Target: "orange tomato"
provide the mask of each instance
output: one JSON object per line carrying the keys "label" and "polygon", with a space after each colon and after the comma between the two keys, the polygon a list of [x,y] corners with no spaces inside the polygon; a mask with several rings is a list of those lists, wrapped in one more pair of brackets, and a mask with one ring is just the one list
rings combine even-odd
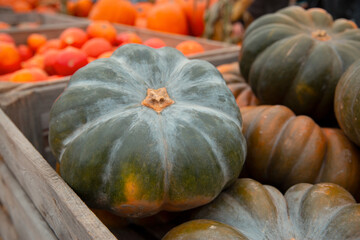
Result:
{"label": "orange tomato", "polygon": [[180,43],[176,46],[176,49],[183,53],[183,54],[187,56],[192,54],[201,53],[205,51],[202,45],[199,43],[193,40],[187,40]]}
{"label": "orange tomato", "polygon": [[19,53],[19,52],[14,44],[5,42],[0,42],[0,74],[4,74],[12,72],[17,70],[21,68],[21,57]]}
{"label": "orange tomato", "polygon": [[10,43],[15,44],[14,38],[10,35],[6,33],[0,33],[0,41],[6,42]]}
{"label": "orange tomato", "polygon": [[56,71],[54,67],[56,60],[57,57],[61,50],[57,49],[50,49],[43,54],[44,60],[44,70],[50,75],[55,75],[56,73]]}
{"label": "orange tomato", "polygon": [[56,57],[54,65],[55,72],[59,75],[66,76],[71,75],[77,71],[80,68],[88,64],[87,56],[82,50],[72,47],[67,47],[59,52]]}
{"label": "orange tomato", "polygon": [[29,59],[33,56],[33,52],[30,48],[30,47],[24,44],[21,44],[17,46],[17,48],[21,58],[21,61],[25,61]]}
{"label": "orange tomato", "polygon": [[22,62],[21,64],[22,68],[39,68],[44,69],[44,56],[40,54],[36,54],[27,60]]}
{"label": "orange tomato", "polygon": [[29,68],[27,69],[22,69],[17,71],[11,76],[9,81],[19,83],[36,82],[40,81],[45,80],[49,77],[48,76],[45,71],[39,68]]}
{"label": "orange tomato", "polygon": [[154,48],[158,48],[165,47],[166,45],[166,44],[162,39],[158,38],[150,38],[146,40],[143,44],[150,47]]}
{"label": "orange tomato", "polygon": [[132,32],[121,32],[123,33],[118,33],[116,37],[116,44],[121,45],[119,46],[129,43],[136,43],[141,44],[142,42],[142,40],[136,33]]}
{"label": "orange tomato", "polygon": [[99,55],[105,52],[110,51],[112,50],[112,46],[106,39],[100,38],[93,38],[89,40],[82,46],[81,50],[85,52],[89,58],[90,57],[97,58]]}
{"label": "orange tomato", "polygon": [[108,51],[103,53],[98,56],[98,59],[103,58],[108,58],[112,55],[114,51],[112,50],[110,51]]}
{"label": "orange tomato", "polygon": [[59,38],[61,43],[61,47],[63,48],[67,46],[72,46],[77,48],[81,48],[82,46],[88,39],[87,32],[82,29],[76,27],[72,27],[64,30],[61,34]]}
{"label": "orange tomato", "polygon": [[51,39],[49,40],[37,50],[38,51],[36,52],[41,54],[49,50],[50,49],[60,49],[62,48],[60,39]]}
{"label": "orange tomato", "polygon": [[117,31],[113,25],[110,22],[106,21],[92,21],[88,26],[86,30],[87,33],[90,38],[95,38],[97,37],[104,38],[110,42],[112,44],[115,42]]}
{"label": "orange tomato", "polygon": [[47,37],[45,35],[36,33],[33,33],[28,36],[27,41],[28,46],[33,50],[36,51],[47,42]]}

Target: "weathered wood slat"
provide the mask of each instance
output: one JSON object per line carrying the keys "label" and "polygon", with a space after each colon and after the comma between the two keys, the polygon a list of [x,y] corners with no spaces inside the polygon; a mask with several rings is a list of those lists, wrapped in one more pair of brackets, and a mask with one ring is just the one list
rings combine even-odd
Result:
{"label": "weathered wood slat", "polygon": [[4,113],[1,109],[0,112],[0,155],[3,157],[4,161],[19,182],[21,186],[28,195],[40,213],[55,233],[59,239],[105,239],[110,240],[116,238],[88,208],[72,190],[51,167],[41,155],[35,150],[31,144],[16,127]]}
{"label": "weathered wood slat", "polygon": [[8,214],[6,209],[1,205],[1,201],[0,204],[0,240],[15,240],[19,239],[13,224]]}
{"label": "weathered wood slat", "polygon": [[[7,167],[2,159],[0,157],[0,200],[2,204],[7,211],[13,223],[15,223],[13,227],[20,239],[54,240],[57,239],[53,232],[49,226],[37,210],[27,195],[23,190],[17,181]],[[6,229],[3,230],[7,231]]]}

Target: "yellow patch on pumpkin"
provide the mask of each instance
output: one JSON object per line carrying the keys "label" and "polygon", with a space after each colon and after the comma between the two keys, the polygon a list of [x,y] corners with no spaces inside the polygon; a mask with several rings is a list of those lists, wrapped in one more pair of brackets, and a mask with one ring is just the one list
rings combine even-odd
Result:
{"label": "yellow patch on pumpkin", "polygon": [[125,192],[125,195],[128,201],[128,202],[132,202],[138,200],[136,196],[138,195],[139,188],[138,187],[136,176],[134,174],[130,174],[127,178],[126,180],[124,192]]}

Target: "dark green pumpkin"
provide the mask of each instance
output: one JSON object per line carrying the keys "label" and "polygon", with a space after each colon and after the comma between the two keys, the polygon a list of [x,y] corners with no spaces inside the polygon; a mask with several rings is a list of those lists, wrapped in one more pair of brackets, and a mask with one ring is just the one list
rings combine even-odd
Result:
{"label": "dark green pumpkin", "polygon": [[185,239],[180,237],[186,236],[193,232],[201,232],[197,230],[199,229],[206,233],[191,239],[206,240],[211,239],[224,239],[214,234],[212,238],[208,234],[217,230],[222,231],[222,226],[221,228],[214,224],[212,228],[209,227],[204,230],[197,226],[204,221],[214,220],[237,230],[244,238],[239,237],[238,239],[242,239],[257,240],[261,239],[278,240],[303,240],[308,239],[315,240],[360,240],[360,204],[357,204],[351,194],[338,185],[329,183],[320,183],[315,185],[303,183],[293,186],[283,195],[274,187],[267,185],[263,185],[256,181],[248,178],[239,179],[228,189],[223,192],[212,202],[195,210],[192,214],[191,219],[208,219],[189,222],[182,228],[178,227],[174,229],[176,235],[170,232],[166,235],[175,237],[165,237],[166,240]]}
{"label": "dark green pumpkin", "polygon": [[291,6],[272,14],[264,15],[253,22],[246,31],[240,55],[240,61],[241,71],[245,79],[249,82],[254,93],[259,99],[262,104],[281,104],[289,107],[298,115],[307,115],[322,123],[327,124],[336,120],[333,111],[333,102],[336,85],[344,71],[355,61],[360,58],[360,31],[354,22],[344,19],[333,20],[331,16],[325,10],[316,8],[307,10],[297,6]]}
{"label": "dark green pumpkin", "polygon": [[334,104],[336,105],[334,107],[337,120],[341,128],[350,139],[360,147],[360,60],[354,63],[344,74],[340,80],[336,88]]}
{"label": "dark green pumpkin", "polygon": [[50,114],[50,127],[49,138],[51,148],[60,163],[60,173],[63,178],[89,206],[108,209],[121,216],[139,217],[150,216],[162,210],[171,211],[179,211],[200,206],[214,199],[224,187],[235,181],[241,170],[245,158],[246,146],[242,132],[242,123],[241,116],[233,96],[216,68],[208,62],[200,60],[188,60],[178,51],[172,48],[153,49],[142,45],[129,44],[119,48],[110,58],[97,60],[82,68],[73,75],[66,89],[53,105]]}

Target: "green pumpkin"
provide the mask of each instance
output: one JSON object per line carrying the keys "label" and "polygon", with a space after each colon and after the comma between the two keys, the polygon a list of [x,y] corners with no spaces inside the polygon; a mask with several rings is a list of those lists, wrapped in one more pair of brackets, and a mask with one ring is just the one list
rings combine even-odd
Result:
{"label": "green pumpkin", "polygon": [[344,74],[341,78],[336,88],[334,104],[336,105],[334,107],[337,120],[341,128],[349,139],[350,139],[359,146],[360,146],[360,86],[360,60],[354,63]]}
{"label": "green pumpkin", "polygon": [[[307,239],[326,240],[350,240],[360,239],[360,204],[357,204],[351,194],[338,185],[330,183],[321,183],[314,185],[305,183],[301,183],[293,186],[283,195],[274,187],[267,185],[263,185],[256,181],[248,178],[239,179],[228,189],[223,192],[212,202],[193,211],[191,219],[203,219],[212,220],[228,225],[236,230],[245,237],[232,239],[242,239],[257,240],[261,239],[282,240],[303,240]],[[173,238],[165,238],[166,240],[185,239],[181,237],[197,230],[197,226],[189,223],[181,232],[177,230],[176,235],[171,233],[172,229],[167,235],[178,236]],[[195,239],[201,240],[216,239],[223,239],[213,234],[214,238],[209,238],[209,234],[205,234]],[[204,232],[214,231],[218,228],[216,225]],[[194,223],[198,224],[205,220],[199,220]]]}
{"label": "green pumpkin", "polygon": [[60,172],[62,177],[86,203],[95,208],[105,208],[121,216],[130,217],[143,217],[152,215],[162,210],[171,211],[180,211],[196,207],[208,203],[218,195],[224,187],[235,181],[241,170],[245,159],[246,145],[242,132],[242,119],[234,98],[217,69],[208,62],[200,60],[188,60],[178,51],[172,48],[155,49],[137,44],[129,44],[121,47],[109,58],[96,60],[76,72],[72,77],[66,89],[53,105],[50,114],[50,128],[49,137],[50,147],[60,163]]}
{"label": "green pumpkin", "polygon": [[317,8],[306,10],[297,6],[291,6],[274,13],[262,16],[253,22],[246,31],[240,55],[240,65],[243,76],[249,82],[254,93],[259,99],[262,104],[281,104],[289,107],[298,115],[309,115],[318,122],[329,125],[336,122],[333,110],[334,95],[336,86],[343,72],[355,61],[360,58],[360,31],[354,22],[344,19],[333,20],[331,16],[325,10]]}

